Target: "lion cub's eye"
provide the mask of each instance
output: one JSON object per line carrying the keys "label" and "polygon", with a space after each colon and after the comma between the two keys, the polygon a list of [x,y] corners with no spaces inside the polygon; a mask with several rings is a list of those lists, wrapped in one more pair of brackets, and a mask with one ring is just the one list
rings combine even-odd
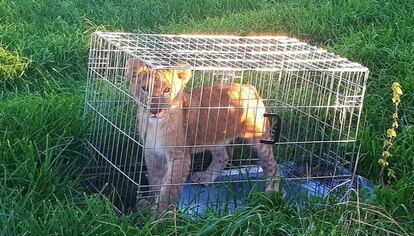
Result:
{"label": "lion cub's eye", "polygon": [[169,87],[165,87],[163,91],[163,93],[169,93],[171,90],[171,88]]}

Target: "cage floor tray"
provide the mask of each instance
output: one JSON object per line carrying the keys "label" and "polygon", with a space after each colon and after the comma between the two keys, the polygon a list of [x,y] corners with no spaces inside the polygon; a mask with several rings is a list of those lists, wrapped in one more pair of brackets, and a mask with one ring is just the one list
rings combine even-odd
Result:
{"label": "cage floor tray", "polygon": [[[189,181],[187,181],[188,184],[184,186],[180,196],[179,205],[180,210],[189,215],[200,215],[209,211],[217,213],[226,212],[233,212],[239,209],[243,208],[247,196],[254,191],[264,191],[266,182],[264,181],[256,181],[263,178],[263,170],[259,167],[247,168],[239,170],[225,170],[217,180],[218,184],[212,184],[207,186],[198,184],[193,184]],[[306,179],[292,181],[285,177],[290,175],[291,162],[283,165],[279,163],[278,171],[282,176],[281,190],[289,201],[295,203],[302,204],[304,194],[308,196],[315,196],[324,197],[331,193],[336,194],[339,187],[351,183],[350,179],[335,180],[330,182],[323,180],[314,179],[304,180]],[[357,176],[358,187],[367,189],[368,191],[372,191],[372,183],[362,177]]]}
{"label": "cage floor tray", "polygon": [[247,168],[240,170],[224,170],[221,176],[215,181],[220,182],[208,186],[199,184],[189,184],[184,186],[180,196],[179,205],[182,211],[191,215],[194,214],[200,214],[206,212],[207,210],[211,210],[215,212],[222,211],[228,211],[233,212],[234,210],[243,206],[244,198],[246,196],[253,190],[260,191],[264,191],[265,182],[252,180],[257,180],[263,177],[263,171],[257,167],[253,168]]}

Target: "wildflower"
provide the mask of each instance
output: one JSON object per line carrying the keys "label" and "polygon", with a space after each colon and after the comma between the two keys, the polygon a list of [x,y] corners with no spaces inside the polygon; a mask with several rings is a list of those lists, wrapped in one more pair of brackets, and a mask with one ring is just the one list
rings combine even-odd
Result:
{"label": "wildflower", "polygon": [[[393,92],[392,102],[393,102],[394,107],[394,111],[392,115],[392,119],[393,119],[391,126],[392,127],[388,129],[386,133],[387,134],[387,138],[384,142],[384,150],[382,154],[382,158],[379,159],[378,162],[382,167],[381,176],[382,174],[384,169],[388,167],[389,163],[388,160],[392,155],[390,151],[392,146],[393,146],[393,141],[397,135],[396,129],[399,127],[398,118],[399,118],[398,111],[398,107],[401,102],[401,95],[403,95],[402,87],[398,82],[394,82],[391,87]],[[396,178],[396,174],[395,174],[394,170],[393,170],[389,168],[387,173],[389,177]]]}
{"label": "wildflower", "polygon": [[394,94],[401,95],[403,95],[402,88],[402,87],[398,82],[394,82],[392,86],[392,91],[393,89]]}
{"label": "wildflower", "polygon": [[394,119],[398,119],[399,117],[397,112],[395,112],[394,114],[393,112],[392,118]]}
{"label": "wildflower", "polygon": [[379,159],[378,162],[381,166],[385,168],[386,167],[388,166],[388,162],[384,159]]}
{"label": "wildflower", "polygon": [[392,146],[392,142],[387,139],[387,140],[384,141],[384,147],[387,148]]}
{"label": "wildflower", "polygon": [[393,96],[392,101],[393,103],[397,105],[400,104],[401,101],[399,96]]}
{"label": "wildflower", "polygon": [[391,157],[392,156],[390,152],[388,151],[384,151],[383,153],[383,157],[386,158]]}
{"label": "wildflower", "polygon": [[387,132],[387,137],[391,139],[395,138],[397,134],[396,133],[395,129],[391,128],[392,129],[388,129]]}

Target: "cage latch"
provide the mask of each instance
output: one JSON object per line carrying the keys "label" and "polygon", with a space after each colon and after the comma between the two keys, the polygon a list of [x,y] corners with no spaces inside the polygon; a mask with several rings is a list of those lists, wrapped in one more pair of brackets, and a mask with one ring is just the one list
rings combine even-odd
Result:
{"label": "cage latch", "polygon": [[279,115],[278,115],[274,113],[266,113],[262,116],[270,118],[269,119],[269,121],[272,125],[270,126],[272,127],[270,131],[270,139],[262,139],[261,138],[260,143],[269,144],[275,144],[275,143],[280,141],[282,126],[282,121]]}

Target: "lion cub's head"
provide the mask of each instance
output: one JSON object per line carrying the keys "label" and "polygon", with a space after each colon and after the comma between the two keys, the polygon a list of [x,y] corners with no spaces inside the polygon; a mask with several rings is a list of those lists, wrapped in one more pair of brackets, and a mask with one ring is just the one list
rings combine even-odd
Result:
{"label": "lion cub's head", "polygon": [[[179,104],[181,100],[181,95],[185,86],[191,78],[191,70],[175,70],[171,69],[165,70],[155,70],[148,67],[137,59],[131,59],[127,61],[127,72],[126,77],[131,83],[132,95],[139,100],[140,103],[145,105],[153,116],[159,116],[161,117],[164,112],[170,109],[170,108]],[[187,63],[181,63],[176,66],[187,66]]]}

